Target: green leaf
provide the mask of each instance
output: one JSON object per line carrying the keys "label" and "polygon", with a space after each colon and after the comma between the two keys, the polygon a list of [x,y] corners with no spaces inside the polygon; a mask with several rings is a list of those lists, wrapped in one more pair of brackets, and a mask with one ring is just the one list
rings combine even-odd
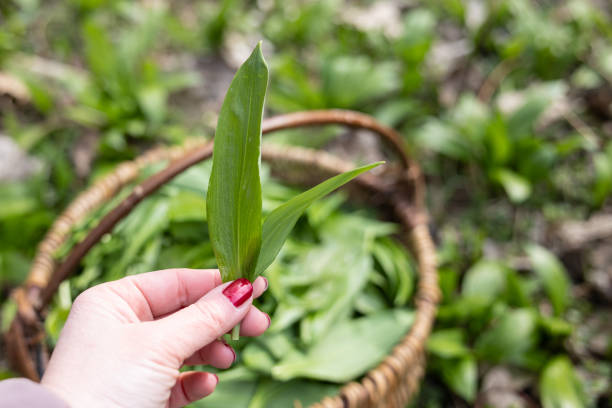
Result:
{"label": "green leaf", "polygon": [[474,401],[477,391],[478,373],[477,363],[475,358],[470,356],[459,359],[442,360],[441,365],[442,377],[445,383],[457,394],[467,401],[471,403]]}
{"label": "green leaf", "polygon": [[170,221],[185,221],[194,220],[203,221],[205,217],[205,212],[203,211],[206,207],[206,201],[202,195],[188,190],[179,191],[172,195],[169,201],[168,217]]}
{"label": "green leaf", "polygon": [[438,320],[443,321],[451,322],[455,325],[458,321],[465,322],[469,321],[480,320],[487,316],[490,312],[491,306],[491,301],[487,298],[476,296],[472,296],[468,297],[460,297],[446,305],[440,306],[437,316]]}
{"label": "green leaf", "polygon": [[499,183],[503,187],[511,201],[514,203],[520,203],[526,200],[531,195],[532,187],[530,182],[519,174],[507,169],[498,169],[493,171],[491,175],[492,179]]}
{"label": "green leaf", "polygon": [[383,294],[373,286],[367,286],[365,290],[360,293],[355,301],[355,308],[360,314],[367,315],[377,313],[387,308],[387,303],[385,298]]}
{"label": "green leaf", "polygon": [[[177,243],[171,246],[162,249],[159,256],[159,259],[155,266],[155,269],[166,269],[184,267],[196,269],[214,268],[216,263],[210,242],[206,241],[198,245],[188,244],[181,244]],[[201,226],[197,229],[201,230]]]}
{"label": "green leaf", "polygon": [[467,139],[465,138],[451,126],[439,120],[431,119],[424,124],[414,135],[414,143],[421,147],[460,161],[468,161],[473,159],[472,147]]}
{"label": "green leaf", "polygon": [[560,318],[552,316],[540,316],[540,325],[546,332],[552,336],[563,336],[561,337],[569,336],[574,330],[572,324]]}
{"label": "green leaf", "polygon": [[169,206],[166,198],[157,196],[150,199],[138,206],[132,217],[124,219],[116,229],[126,231],[130,238],[120,255],[119,259],[108,270],[106,278],[110,280],[119,279],[127,273],[129,274],[128,267],[132,264],[141,260],[143,257],[144,248],[167,227],[168,223],[167,215]]}
{"label": "green leaf", "polygon": [[319,200],[315,202],[308,208],[307,215],[309,223],[314,227],[318,227],[335,212],[337,212],[338,208],[346,201],[347,197],[343,194],[341,192],[334,194],[323,200]]}
{"label": "green leaf", "polygon": [[491,301],[495,299],[504,291],[506,284],[506,269],[501,263],[488,260],[480,260],[467,271],[463,280],[462,287],[462,295],[466,297],[478,297]]}
{"label": "green leaf", "polygon": [[104,29],[93,19],[88,19],[83,25],[83,39],[85,47],[85,56],[90,69],[96,77],[102,80],[110,82],[117,80],[117,66],[119,62],[116,48],[111,41]]}
{"label": "green leaf", "polygon": [[0,368],[0,381],[11,378],[15,378],[20,376],[18,374],[8,370],[2,368],[1,370]]}
{"label": "green leaf", "polygon": [[192,403],[190,406],[198,408],[216,408],[239,407],[247,407],[254,393],[257,386],[257,381],[245,380],[233,381],[228,379],[222,378],[220,374],[220,382],[215,388],[215,392],[203,399]]}
{"label": "green leaf", "polygon": [[54,102],[53,97],[47,84],[43,83],[42,81],[31,78],[25,78],[25,80],[32,102],[37,109],[44,114],[48,114],[50,110],[54,107]]}
{"label": "green leaf", "polygon": [[412,276],[414,275],[412,266],[405,250],[402,246],[393,240],[387,237],[383,237],[374,242],[372,249],[373,254],[380,264],[387,277],[390,294],[389,296],[393,298],[395,306],[402,306],[406,304],[412,292],[413,286]]}
{"label": "green leaf", "polygon": [[[7,250],[0,250],[0,283],[7,286],[18,285],[25,279],[30,269],[31,259],[17,250],[9,249]],[[20,230],[21,224],[15,229]]]}
{"label": "green leaf", "polygon": [[166,115],[167,90],[159,85],[149,85],[144,87],[138,91],[137,96],[138,102],[147,119],[154,125],[158,125],[162,123]]}
{"label": "green leaf", "polygon": [[518,275],[516,271],[508,269],[507,274],[505,298],[510,306],[525,307],[532,306],[533,304],[530,298],[530,294],[528,289],[529,281],[523,277]]}
{"label": "green leaf", "polygon": [[38,205],[36,198],[31,195],[23,185],[13,184],[0,185],[0,194],[2,197],[2,204],[0,207],[0,220],[4,221],[10,218],[26,217],[37,209]]}
{"label": "green leaf", "polygon": [[[309,290],[301,295],[301,301],[304,306],[313,312],[301,319],[300,326],[300,337],[305,344],[314,344],[337,323],[347,319],[351,315],[351,311],[357,297],[366,285],[372,270],[372,257],[363,248],[363,243],[355,243],[347,244],[341,241],[328,242],[321,246],[319,251],[310,251],[309,258],[300,268],[303,275],[306,268],[316,268],[319,276],[316,280],[316,284],[310,284]],[[318,262],[314,258],[318,255],[322,259]]]}
{"label": "green leaf", "polygon": [[374,61],[365,56],[337,56],[324,59],[321,75],[322,83],[322,90],[328,106],[336,108],[354,108],[374,99],[397,90],[400,86],[399,73],[399,67],[396,62]]}
{"label": "green leaf", "polygon": [[275,359],[279,360],[292,354],[299,353],[296,347],[296,339],[289,336],[287,332],[279,333],[266,333],[266,334],[258,338],[258,341],[263,344]]}
{"label": "green leaf", "polygon": [[257,343],[251,342],[242,350],[241,357],[246,367],[254,371],[269,374],[275,363],[274,359],[264,347]]}
{"label": "green leaf", "polygon": [[354,169],[331,178],[323,182],[307,191],[300,194],[274,210],[267,216],[263,224],[261,251],[257,260],[257,264],[253,275],[246,275],[253,279],[265,271],[265,270],[274,260],[295,224],[299,218],[312,202],[322,197],[348,182],[362,173],[371,169],[383,163],[384,162],[377,162]]}
{"label": "green leaf", "polygon": [[426,348],[428,352],[434,354],[439,357],[446,358],[466,357],[471,352],[465,345],[464,331],[460,329],[445,329],[443,330],[438,330],[432,333],[427,342]]}
{"label": "green leaf", "polygon": [[414,313],[400,309],[394,309],[356,319],[343,321],[332,328],[314,345],[304,354],[294,354],[285,359],[273,368],[272,376],[280,380],[288,380],[293,378],[300,377],[340,383],[355,379],[380,362],[399,341],[412,325],[414,318]]}
{"label": "green leaf", "polygon": [[371,251],[374,257],[387,277],[388,287],[391,290],[397,288],[398,284],[398,278],[396,268],[390,246],[391,240],[383,238],[373,243]]}
{"label": "green leaf", "polygon": [[527,92],[524,104],[518,109],[510,114],[507,119],[507,126],[508,132],[511,138],[519,138],[529,136],[538,119],[552,103],[562,97],[567,91],[567,86],[561,81],[553,81],[532,86]]}
{"label": "green leaf", "polygon": [[0,306],[0,330],[2,333],[6,333],[10,327],[10,325],[17,313],[17,304],[13,299],[9,298]]}
{"label": "green leaf", "polygon": [[337,385],[308,381],[299,380],[286,382],[272,381],[261,381],[247,408],[275,408],[298,407],[306,407],[320,401],[325,397],[333,395],[337,393],[339,389]]}
{"label": "green leaf", "polygon": [[408,253],[404,247],[394,241],[390,249],[392,249],[397,269],[397,275],[399,279],[399,282],[395,296],[394,302],[396,306],[403,306],[407,303],[414,288],[413,276],[415,275],[413,266],[408,256]]}
{"label": "green leaf", "polygon": [[556,315],[562,314],[565,310],[570,301],[570,281],[564,267],[554,254],[541,246],[533,245],[529,245],[526,250],[532,264],[535,273],[539,276],[543,283],[545,289],[554,309]]}
{"label": "green leaf", "polygon": [[505,313],[499,319],[490,329],[482,333],[476,342],[475,349],[479,356],[494,363],[501,362],[509,362],[518,363],[522,362],[525,353],[535,345],[537,338],[537,314],[531,309],[517,309]]}
{"label": "green leaf", "polygon": [[456,105],[449,113],[449,123],[460,132],[462,137],[469,143],[474,151],[479,153],[479,157],[483,152],[483,138],[487,129],[488,123],[490,121],[491,111],[490,107],[482,102],[474,95],[467,93],[461,96]]}
{"label": "green leaf", "polygon": [[220,112],[213,151],[213,164],[207,197],[207,217],[209,224],[209,233],[224,282],[241,277],[253,277],[261,242],[261,210],[262,206],[261,187],[259,174],[261,129],[264,101],[268,78],[268,69],[261,51],[261,43],[256,48],[248,59],[239,69],[231,84]]}
{"label": "green leaf", "polygon": [[565,356],[558,356],[549,361],[543,369],[540,379],[540,394],[543,408],[578,408],[585,407],[585,395],[581,385],[576,376],[570,360]]}
{"label": "green leaf", "polygon": [[496,114],[487,125],[486,142],[489,159],[494,166],[503,166],[508,162],[512,155],[514,146],[511,140],[508,136],[507,129],[500,114]]}
{"label": "green leaf", "polygon": [[593,155],[593,162],[595,174],[594,181],[592,188],[592,198],[594,206],[601,206],[608,197],[612,191],[612,159],[607,154],[601,153]]}

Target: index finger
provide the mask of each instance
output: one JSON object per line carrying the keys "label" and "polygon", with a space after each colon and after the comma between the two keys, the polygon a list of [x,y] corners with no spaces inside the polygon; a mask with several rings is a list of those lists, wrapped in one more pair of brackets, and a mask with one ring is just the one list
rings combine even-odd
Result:
{"label": "index finger", "polygon": [[128,304],[141,320],[152,320],[158,317],[174,312],[195,302],[211,290],[222,283],[219,270],[215,269],[195,269],[178,268],[157,271],[129,276],[107,284],[110,289],[128,303]]}

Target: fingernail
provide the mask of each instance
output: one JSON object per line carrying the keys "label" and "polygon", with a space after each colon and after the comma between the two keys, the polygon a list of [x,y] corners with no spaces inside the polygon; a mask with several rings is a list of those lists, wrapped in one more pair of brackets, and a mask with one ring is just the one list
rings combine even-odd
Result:
{"label": "fingernail", "polygon": [[220,383],[219,382],[219,378],[218,375],[213,373],[212,375],[216,378],[216,384]]}
{"label": "fingernail", "polygon": [[271,324],[271,320],[270,316],[266,313],[264,313],[268,321],[268,325],[267,328],[269,328]]}
{"label": "fingernail", "polygon": [[238,307],[251,297],[253,290],[252,284],[245,278],[241,278],[236,280],[224,289],[222,293],[230,300],[235,307]]}
{"label": "fingernail", "polygon": [[234,362],[235,362],[237,357],[235,352],[233,348],[228,344],[224,343],[225,346],[232,352],[233,356],[232,364]]}
{"label": "fingernail", "polygon": [[267,291],[267,289],[269,285],[268,279],[264,277],[263,278],[265,282],[264,292],[266,289]]}

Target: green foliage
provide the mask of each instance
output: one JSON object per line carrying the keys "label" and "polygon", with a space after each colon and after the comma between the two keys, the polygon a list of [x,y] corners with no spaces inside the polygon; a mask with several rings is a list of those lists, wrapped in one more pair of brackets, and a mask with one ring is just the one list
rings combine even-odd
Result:
{"label": "green foliage", "polygon": [[512,362],[520,364],[524,359],[526,351],[533,347],[537,340],[536,335],[537,322],[535,313],[531,310],[527,309],[518,309],[506,313],[501,316],[498,321],[494,322],[490,329],[484,332],[479,337],[475,345],[475,349],[476,353],[484,358],[493,362]]}
{"label": "green foliage", "polygon": [[584,393],[581,384],[577,378],[570,360],[564,356],[557,356],[549,361],[543,370],[540,379],[540,390],[542,397],[542,404],[544,408],[556,408],[560,407],[575,408],[586,407]]}
{"label": "green foliage", "polygon": [[592,196],[593,204],[598,207],[603,204],[612,191],[612,143],[608,142],[605,148],[605,151],[594,155],[593,159],[593,163],[595,175],[592,190]]}
{"label": "green foliage", "polygon": [[448,329],[444,330],[439,330],[431,335],[427,342],[427,351],[440,357],[449,358],[464,357],[469,355],[469,350],[465,345],[465,338],[463,331],[459,329]]}
{"label": "green foliage", "polygon": [[466,357],[455,360],[451,360],[442,364],[442,377],[453,391],[470,403],[474,401],[477,391],[478,373],[476,360],[472,357]]}
{"label": "green foliage", "polygon": [[570,282],[563,266],[555,256],[549,251],[539,246],[531,245],[526,249],[532,263],[534,270],[539,276],[550,299],[556,314],[558,315],[564,312],[570,300],[570,294],[569,292]]}
{"label": "green foliage", "polygon": [[250,408],[263,408],[274,407],[281,408],[295,405],[296,401],[305,406],[319,402],[325,397],[334,395],[339,391],[335,385],[302,381],[290,381],[286,382],[270,381],[259,383],[257,390],[253,396],[248,406]]}
{"label": "green foliage", "polygon": [[[568,318],[576,306],[569,292],[571,282],[563,266],[553,253],[536,244],[529,244],[524,250],[530,263],[530,270],[519,273],[506,262],[499,260],[481,259],[467,269],[463,275],[460,287],[455,283],[441,284],[448,285],[438,316],[437,328],[430,337],[427,344],[427,350],[431,355],[431,371],[452,390],[468,402],[473,402],[476,397],[479,377],[486,374],[485,368],[493,365],[519,368],[525,372],[532,372],[542,378],[549,375],[549,360],[557,353],[563,353],[563,342],[573,337],[577,327]],[[567,399],[569,404],[574,397],[569,394],[557,393],[559,407]],[[451,257],[443,261],[453,264],[458,261]],[[442,275],[444,279],[451,272],[447,269]],[[545,396],[541,385],[542,399],[551,397]],[[576,390],[581,388],[580,382],[576,382]]]}
{"label": "green foliage", "polygon": [[484,299],[491,304],[504,291],[506,284],[506,270],[504,266],[497,262],[482,260],[474,265],[465,273],[462,284],[462,295],[468,297],[475,297]]}
{"label": "green foliage", "polygon": [[399,341],[413,321],[413,313],[399,310],[392,311],[384,311],[364,317],[337,324],[315,342],[306,354],[291,353],[271,369],[272,377],[283,380],[301,377],[339,383],[347,382],[372,368],[386,356]]}
{"label": "green foliage", "polygon": [[463,95],[456,106],[447,113],[444,119],[431,119],[413,135],[415,142],[427,150],[432,150],[457,161],[477,167],[481,177],[485,178],[491,184],[490,191],[494,186],[502,187],[511,202],[522,203],[530,197],[535,186],[549,180],[546,171],[560,159],[555,147],[557,142],[540,138],[534,133],[537,122],[547,107],[556,99],[562,96],[566,89],[559,83],[553,82],[543,85],[535,86],[525,94],[521,106],[509,113],[487,106],[471,95]]}

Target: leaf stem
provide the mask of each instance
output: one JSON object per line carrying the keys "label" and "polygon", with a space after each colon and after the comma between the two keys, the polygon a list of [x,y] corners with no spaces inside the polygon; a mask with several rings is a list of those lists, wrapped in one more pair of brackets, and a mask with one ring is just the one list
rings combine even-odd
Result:
{"label": "leaf stem", "polygon": [[240,336],[240,323],[238,323],[232,330],[231,336],[231,340],[234,341],[235,341],[239,340]]}

